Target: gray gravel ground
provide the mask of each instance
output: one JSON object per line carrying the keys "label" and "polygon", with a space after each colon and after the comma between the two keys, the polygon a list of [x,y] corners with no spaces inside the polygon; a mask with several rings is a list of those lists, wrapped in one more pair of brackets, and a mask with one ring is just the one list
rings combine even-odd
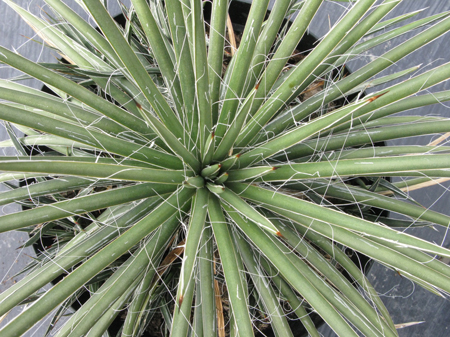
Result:
{"label": "gray gravel ground", "polygon": [[[416,321],[425,321],[421,324],[398,331],[402,337],[450,337],[450,302],[428,293],[397,274],[377,264],[371,270],[369,277],[382,297],[393,316],[395,324]],[[38,44],[28,41],[24,36],[34,36],[33,32],[5,3],[0,3],[0,45],[18,49],[22,55],[44,62],[54,61],[54,56]],[[21,277],[10,278],[28,263],[34,254],[32,250],[16,248],[25,242],[26,236],[22,232],[0,234],[0,250],[1,254],[0,271],[0,293]],[[437,65],[449,61],[450,50],[449,35],[447,34],[414,53],[385,72],[386,74],[417,65],[422,63],[422,70],[427,70]],[[448,203],[447,185],[412,193],[413,197],[424,205],[442,213],[450,214]],[[390,16],[413,11],[424,8],[429,8],[419,17],[450,10],[450,0],[408,0],[399,5]],[[325,3],[320,13],[327,13],[314,21],[311,31],[315,36],[321,37],[326,31],[330,22],[334,22],[343,11],[344,3]],[[415,113],[450,117],[449,103],[421,109],[416,109]],[[448,246],[450,242],[443,230],[433,233],[419,229],[416,234],[428,239]],[[380,55],[386,50],[379,48],[355,62],[349,63],[349,67],[354,70],[375,56]],[[33,12],[38,13],[43,3],[41,0],[15,0],[23,7],[29,6]],[[0,78],[9,78],[19,73],[0,65]],[[25,336],[44,336],[45,326],[32,328]],[[398,142],[398,144],[426,144],[428,139],[421,137],[417,139]],[[5,214],[19,210],[17,205],[11,205],[0,209]],[[450,83],[446,83],[429,91],[450,90]],[[335,336],[333,332],[323,327],[320,332],[327,337]],[[0,127],[0,141],[7,138],[4,128]],[[27,81],[31,86],[40,87],[38,83]],[[15,310],[9,317],[15,316],[21,310]],[[115,1],[109,1],[111,7],[115,5]],[[119,12],[116,5],[112,13]],[[8,317],[1,325],[8,321]]]}

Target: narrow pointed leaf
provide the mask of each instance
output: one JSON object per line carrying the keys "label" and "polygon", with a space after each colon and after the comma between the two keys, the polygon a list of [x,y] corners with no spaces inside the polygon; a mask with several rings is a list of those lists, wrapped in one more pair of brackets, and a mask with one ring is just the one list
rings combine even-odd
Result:
{"label": "narrow pointed leaf", "polygon": [[249,315],[247,299],[245,295],[243,280],[241,276],[241,272],[238,268],[238,263],[237,261],[240,257],[233,242],[231,230],[225,219],[219,200],[214,197],[210,197],[208,207],[208,212],[211,223],[221,259],[222,265],[229,294],[230,301],[237,328],[238,336],[247,336],[249,337],[254,335],[251,320]]}
{"label": "narrow pointed leaf", "polygon": [[267,231],[275,235],[279,235],[279,231],[272,223],[272,222],[258,212],[237,195],[229,189],[225,189],[222,193],[218,194],[218,197],[234,209],[245,217],[250,219]]}
{"label": "narrow pointed leaf", "polygon": [[[209,194],[206,188],[199,188],[197,191],[192,203],[191,215],[189,223],[188,232],[185,243],[185,247],[183,257],[183,261],[180,274],[180,281],[178,287],[178,293],[177,298],[178,304],[182,302],[189,284],[194,282],[194,277],[193,277],[195,265],[197,258],[197,252],[199,251],[200,241],[206,218]],[[190,303],[189,299],[186,300]]]}
{"label": "narrow pointed leaf", "polygon": [[209,38],[208,55],[207,55],[210,92],[212,121],[214,126],[217,122],[219,113],[219,95],[222,76],[223,58],[223,53],[225,41],[226,25],[229,1],[214,1],[212,5],[213,5]]}
{"label": "narrow pointed leaf", "polygon": [[262,203],[269,209],[284,209],[290,212],[297,212],[303,216],[313,219],[317,219],[323,222],[328,222],[337,227],[362,233],[363,235],[379,237],[386,241],[392,241],[398,244],[439,255],[444,256],[450,256],[450,250],[444,248],[437,245],[404,233],[396,231],[384,226],[367,221],[330,209],[325,208],[303,200],[294,197],[245,184],[233,183],[228,183],[228,187],[243,198],[252,200],[256,202]]}
{"label": "narrow pointed leaf", "polygon": [[13,190],[1,193],[0,196],[0,205],[4,205],[10,203],[22,200],[28,198],[32,198],[49,194],[59,193],[67,191],[76,190],[89,185],[95,183],[95,180],[87,178],[66,177],[62,178],[54,179],[20,188]]}
{"label": "narrow pointed leaf", "polygon": [[199,282],[202,304],[202,313],[203,335],[205,337],[216,337],[217,328],[216,319],[215,299],[214,288],[213,261],[213,235],[211,227],[207,226],[206,225],[202,233],[200,250],[199,251]]}
{"label": "narrow pointed leaf", "polygon": [[[334,99],[340,96],[356,85],[363,82],[407,55],[417,49],[429,43],[434,39],[447,32],[450,28],[450,19],[448,18],[441,21],[413,38],[394,48],[370,63],[338,82],[327,90],[325,102],[321,93],[312,97],[296,108],[294,112],[290,112],[279,118],[265,128],[265,132],[273,132],[276,134],[281,130],[292,124],[293,116],[298,121],[304,118],[324,104],[328,103]],[[437,72],[435,76],[446,75],[446,72]]]}
{"label": "narrow pointed leaf", "polygon": [[179,80],[175,72],[175,68],[168,50],[164,41],[164,37],[155,20],[146,1],[140,0],[132,0],[133,5],[142,27],[149,42],[153,53],[158,63],[158,66],[166,82],[167,86],[170,90],[178,111],[181,113],[182,107],[182,94]]}
{"label": "narrow pointed leaf", "polygon": [[114,22],[103,5],[100,1],[84,1],[84,3],[94,18],[107,39],[127,69],[130,75],[140,88],[143,94],[166,126],[171,126],[177,137],[182,136],[182,130],[180,122],[150,77],[145,70],[143,66],[122,35]]}
{"label": "narrow pointed leaf", "polygon": [[[335,226],[332,229],[323,222],[288,211],[282,211],[283,215],[295,221],[308,228],[346,246],[381,262],[389,267],[399,271],[407,275],[411,275],[413,280],[417,279],[428,285],[442,289],[447,293],[449,290],[449,277],[429,267],[425,264],[408,256],[397,249],[391,249],[387,247],[393,242],[386,246],[382,243],[386,241],[385,239],[381,240],[377,238],[376,241],[362,235],[359,235],[351,231]],[[448,269],[450,268],[446,265],[442,265]],[[427,260],[432,261],[431,257]],[[380,243],[375,242],[380,240]]]}
{"label": "narrow pointed leaf", "polygon": [[229,81],[227,81],[226,92],[224,98],[224,103],[220,112],[216,130],[216,144],[218,144],[225,133],[228,125],[234,118],[239,102],[240,97],[244,87],[245,81],[242,80],[242,75],[247,73],[260,31],[263,19],[268,6],[269,0],[258,0],[253,2],[247,19],[247,23],[244,30],[238,51],[234,57],[235,61],[232,65]]}
{"label": "narrow pointed leaf", "polygon": [[[252,163],[261,161],[298,143],[299,143],[324,129],[341,123],[343,119],[354,114],[361,108],[373,102],[365,99],[365,101],[357,103],[353,105],[347,105],[342,108],[315,119],[309,124],[297,127],[291,131],[286,132],[278,137],[241,155],[233,165],[243,168],[248,166]],[[229,167],[229,165],[224,165],[224,167]]]}
{"label": "narrow pointed leaf", "polygon": [[315,69],[330,53],[348,32],[370,8],[375,1],[373,0],[361,0],[347,12],[345,16],[321,42],[302,62],[302,66],[293,71],[283,84],[281,85],[255,114],[250,122],[246,125],[237,141],[238,146],[248,143],[273,116],[278,110],[282,108],[299,94],[297,90],[312,73]]}
{"label": "narrow pointed leaf", "polygon": [[65,138],[71,139],[100,149],[104,149],[125,156],[129,156],[136,159],[147,162],[158,162],[162,164],[161,158],[171,168],[181,168],[180,161],[177,157],[145,147],[94,131],[87,130],[83,127],[59,121],[57,122],[51,118],[35,114],[31,114],[24,110],[15,108],[0,104],[0,117],[5,120],[33,128]]}
{"label": "narrow pointed leaf", "polygon": [[[334,161],[313,163],[305,163],[277,166],[277,170],[268,175],[261,178],[267,181],[284,181],[290,179],[296,180],[301,179],[333,177],[340,176],[369,176],[373,175],[384,176],[421,176],[425,174],[432,176],[444,177],[448,177],[450,174],[447,170],[450,160],[449,156],[445,154],[436,154],[432,155],[420,155],[416,156],[412,155],[388,157],[353,159],[346,159]],[[231,170],[229,179],[231,182],[233,178]]]}
{"label": "narrow pointed leaf", "polygon": [[79,268],[70,274],[61,282],[56,285],[25,311],[23,312],[2,329],[0,335],[7,336],[19,336],[28,330],[38,321],[53,309],[73,292],[94,276],[100,271],[118,258],[134,245],[147,235],[157,228],[172,215],[178,211],[175,205],[187,203],[192,194],[192,190],[185,189],[176,192],[168,199],[151,213],[128,230],[122,235],[83,264],[83,268]]}
{"label": "narrow pointed leaf", "polygon": [[46,160],[43,158],[40,160],[0,160],[0,170],[5,171],[18,172],[16,171],[43,173],[51,175],[71,175],[83,177],[89,177],[102,179],[115,180],[140,181],[155,182],[174,185],[182,183],[186,177],[185,171],[160,170],[142,167],[112,164],[106,164],[75,161]]}
{"label": "narrow pointed leaf", "polygon": [[85,335],[89,330],[109,307],[133,284],[136,286],[141,279],[143,271],[149,269],[156,275],[157,264],[149,265],[150,259],[155,262],[159,261],[163,252],[173,235],[179,224],[176,214],[166,221],[146,243],[142,248],[141,248],[117,269],[98,290],[95,294],[93,294],[77,313],[67,320],[56,336],[61,337],[70,336],[72,337]]}
{"label": "narrow pointed leaf", "polygon": [[337,183],[329,184],[328,182],[320,181],[313,181],[315,182],[295,183],[290,185],[292,188],[297,189],[311,188],[318,193],[334,197],[341,199],[368,205],[391,211],[408,216],[420,221],[426,221],[430,223],[435,223],[445,227],[449,226],[450,222],[450,217],[446,215],[433,211],[429,209],[425,209],[421,206],[381,195],[377,193],[365,190],[352,186]]}
{"label": "narrow pointed leaf", "polygon": [[[353,330],[342,318],[337,310],[330,304],[321,291],[319,291],[311,281],[307,279],[303,273],[299,271],[290,259],[285,257],[292,255],[288,253],[288,248],[278,244],[272,240],[274,239],[263,232],[260,228],[250,221],[246,221],[232,209],[228,207],[227,212],[239,226],[241,229],[263,253],[276,267],[287,281],[293,286],[324,319],[330,326],[336,332],[346,336],[357,336]],[[280,248],[285,247],[285,252]]]}
{"label": "narrow pointed leaf", "polygon": [[138,185],[110,190],[78,198],[74,200],[67,200],[16,213],[1,216],[0,232],[3,232],[26,227],[50,221],[64,218],[71,215],[80,214],[107,207],[145,198],[159,193],[166,193],[174,190],[176,186],[169,185],[149,184],[140,184]]}
{"label": "narrow pointed leaf", "polygon": [[133,115],[98,96],[94,93],[75,83],[68,79],[24,58],[18,54],[14,53],[3,47],[0,47],[0,61],[18,69],[52,86],[56,87],[70,95],[78,99],[99,112],[104,115],[132,130],[144,134],[148,133],[149,128],[142,123]]}
{"label": "narrow pointed leaf", "polygon": [[258,293],[264,306],[265,311],[268,315],[273,329],[277,336],[283,337],[293,336],[292,332],[288,325],[288,323],[276,296],[272,288],[263,272],[261,267],[255,264],[255,257],[249,244],[242,236],[237,233],[234,233],[234,237],[246,267],[252,279]]}
{"label": "narrow pointed leaf", "polygon": [[450,130],[450,121],[445,120],[430,122],[420,122],[404,125],[401,128],[396,125],[379,128],[373,130],[369,129],[363,133],[359,132],[351,132],[343,134],[335,134],[331,137],[325,137],[322,139],[307,140],[301,144],[297,144],[286,151],[287,159],[294,159],[313,154],[318,151],[329,151],[339,149],[343,147],[349,147],[370,144],[377,142],[407,137],[447,132]]}

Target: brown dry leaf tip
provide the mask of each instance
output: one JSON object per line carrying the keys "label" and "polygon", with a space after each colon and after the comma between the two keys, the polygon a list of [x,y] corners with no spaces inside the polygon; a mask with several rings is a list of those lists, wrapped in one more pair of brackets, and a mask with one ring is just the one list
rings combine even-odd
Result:
{"label": "brown dry leaf tip", "polygon": [[272,171],[274,171],[280,168],[275,166],[273,168],[272,166]]}
{"label": "brown dry leaf tip", "polygon": [[218,164],[218,165],[219,170],[222,166],[221,164]]}
{"label": "brown dry leaf tip", "polygon": [[367,101],[370,103],[371,102],[372,102],[382,96],[388,93],[389,91],[386,92],[381,94],[368,99]]}
{"label": "brown dry leaf tip", "polygon": [[136,107],[137,105],[138,109],[142,110],[142,106],[138,103],[136,101]]}
{"label": "brown dry leaf tip", "polygon": [[435,140],[429,143],[428,146],[436,146],[440,144],[442,142],[446,140],[450,137],[450,132],[448,132],[446,133]]}
{"label": "brown dry leaf tip", "polygon": [[224,309],[222,303],[222,296],[217,279],[214,279],[214,288],[215,298],[216,312],[217,320],[218,336],[221,337],[225,337],[225,322],[223,310]]}
{"label": "brown dry leaf tip", "polygon": [[180,308],[183,302],[184,296],[182,295],[181,294],[178,302],[179,308]]}
{"label": "brown dry leaf tip", "polygon": [[214,139],[215,135],[215,133],[213,130],[211,134],[211,139]]}
{"label": "brown dry leaf tip", "polygon": [[231,46],[231,56],[235,56],[234,55],[237,49],[237,46],[235,33],[233,28],[231,19],[228,13],[227,16],[227,20],[226,24],[228,33],[229,41],[229,42]]}
{"label": "brown dry leaf tip", "polygon": [[235,158],[236,156],[236,159],[240,158],[241,154],[236,154]]}
{"label": "brown dry leaf tip", "polygon": [[232,156],[234,148],[233,150],[233,148],[232,146],[228,152],[228,156]]}
{"label": "brown dry leaf tip", "polygon": [[258,89],[260,85],[261,81],[260,81],[256,84],[255,89],[255,90],[259,90]]}
{"label": "brown dry leaf tip", "polygon": [[281,232],[279,231],[275,234],[279,237],[284,238]]}
{"label": "brown dry leaf tip", "polygon": [[394,325],[396,329],[401,329],[406,327],[410,327],[411,326],[421,324],[426,322],[424,321],[420,321],[416,322],[413,322],[397,324]]}
{"label": "brown dry leaf tip", "polygon": [[318,81],[311,84],[311,85],[307,87],[307,89],[302,92],[301,95],[304,94],[305,94],[323,86],[325,82],[323,81]]}

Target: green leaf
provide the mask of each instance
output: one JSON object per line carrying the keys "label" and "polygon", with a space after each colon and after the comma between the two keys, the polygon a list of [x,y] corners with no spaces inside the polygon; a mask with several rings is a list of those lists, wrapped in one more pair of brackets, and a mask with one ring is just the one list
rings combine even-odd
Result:
{"label": "green leaf", "polygon": [[115,137],[106,135],[99,132],[88,130],[82,127],[60,121],[56,121],[51,118],[35,114],[31,114],[27,111],[0,104],[0,118],[15,123],[30,127],[62,137],[69,139],[101,149],[146,162],[157,162],[161,165],[167,165],[171,168],[182,168],[180,161],[177,157],[133,143],[124,141]]}
{"label": "green leaf", "polygon": [[[210,96],[209,79],[209,73],[207,57],[207,45],[205,37],[205,28],[203,14],[203,7],[200,1],[193,1],[191,4],[191,12],[189,17],[192,19],[192,34],[191,38],[193,63],[194,67],[195,87],[197,105],[199,120],[199,140],[198,138],[199,147],[202,158],[204,158],[208,150],[207,141],[212,131],[212,104]],[[206,164],[210,163],[202,163]]]}
{"label": "green leaf", "polygon": [[258,262],[260,260],[263,267],[268,275],[272,280],[274,285],[279,289],[281,295],[285,297],[291,308],[303,325],[311,337],[321,337],[315,326],[310,316],[305,308],[305,303],[302,302],[289,285],[278,273],[275,267],[268,262],[263,256],[258,255]]}
{"label": "green leaf", "polygon": [[[30,185],[1,193],[0,196],[0,205],[5,205],[14,202],[29,198],[33,198],[45,195],[80,189],[81,187],[85,187],[95,183],[94,180],[86,178],[65,177],[50,180],[36,184]],[[110,184],[112,182],[104,182]]]}
{"label": "green leaf", "polygon": [[317,246],[323,250],[346,270],[351,276],[368,295],[368,296],[375,304],[391,328],[394,333],[396,329],[388,311],[379,296],[377,291],[373,287],[365,275],[363,270],[356,266],[346,253],[340,249],[337,248],[333,241],[328,239],[313,231],[309,231],[308,228],[298,225],[294,228],[301,235],[313,241]]}
{"label": "green leaf", "polygon": [[419,10],[401,15],[398,16],[391,19],[384,20],[375,25],[374,27],[367,32],[366,36],[383,30],[400,22],[408,19],[413,17],[422,12],[423,12],[423,8]]}
{"label": "green leaf", "polygon": [[18,336],[30,329],[33,325],[56,307],[60,303],[70,296],[71,293],[79,288],[86,282],[118,258],[146,236],[156,229],[169,218],[178,211],[175,205],[187,203],[192,195],[192,190],[185,189],[176,192],[169,198],[152,212],[129,229],[123,234],[84,263],[55,286],[44,294],[35,304],[23,312],[2,329],[0,336]]}
{"label": "green leaf", "polygon": [[189,325],[189,320],[195,285],[195,278],[194,276],[195,264],[200,245],[200,240],[206,219],[209,194],[210,194],[206,188],[198,189],[193,199],[187,236],[185,242],[185,247],[183,255],[183,260],[180,273],[180,279],[178,285],[176,301],[176,306],[174,313],[171,330],[172,336],[186,336]]}
{"label": "green leaf", "polygon": [[[450,19],[448,18],[443,20],[386,53],[335,84],[326,90],[326,97],[324,101],[324,93],[320,93],[310,98],[295,108],[294,111],[290,111],[281,116],[264,128],[264,133],[277,134],[293,123],[293,121],[299,121],[313,112],[323,105],[328,103],[344,94],[356,85],[367,80],[415,50],[427,44],[432,40],[447,32],[450,28]],[[437,77],[442,75],[447,76],[447,72],[438,71],[433,75]],[[429,75],[424,78],[423,84],[431,79]],[[436,82],[437,83],[444,79]]]}
{"label": "green leaf", "polygon": [[44,41],[60,50],[71,62],[76,64],[80,67],[86,69],[93,70],[97,69],[103,71],[110,71],[113,69],[100,58],[78,43],[70,38],[58,29],[59,26],[55,26],[48,23],[43,20],[36,17],[26,10],[19,6],[8,0],[4,1],[11,7],[42,37]]}
{"label": "green leaf", "polygon": [[141,91],[166,126],[170,125],[175,133],[175,137],[181,137],[183,129],[180,122],[154,83],[133,51],[104,7],[99,1],[84,1],[84,3],[104,34],[107,39],[125,66],[128,72],[131,77],[139,87]]}
{"label": "green leaf", "polygon": [[248,306],[244,281],[241,272],[238,268],[240,257],[233,241],[232,236],[231,229],[226,221],[218,199],[215,197],[211,196],[208,205],[208,212],[210,220],[219,252],[229,295],[230,303],[236,323],[238,336],[254,336],[251,319],[249,315]]}
{"label": "green leaf", "polygon": [[[62,249],[58,253],[54,260],[46,261],[42,267],[33,271],[0,295],[0,313],[3,315],[26,298],[64,272],[87,257],[96,252],[122,232],[129,226],[147,214],[157,205],[162,202],[167,195],[148,198],[130,209],[124,210],[124,207],[119,208],[120,214],[109,217],[108,221],[101,223],[102,227],[98,228],[99,223],[95,221],[92,227],[87,229],[76,236]],[[103,214],[112,215],[109,211]],[[104,221],[99,218],[98,221]]]}
{"label": "green leaf", "polygon": [[199,280],[198,285],[200,288],[201,295],[196,297],[201,297],[202,307],[202,314],[203,336],[206,337],[215,337],[217,329],[216,318],[216,299],[214,291],[213,256],[213,241],[214,239],[211,227],[205,226],[202,234],[199,252],[198,254],[199,260],[198,259]]}
{"label": "green leaf", "polygon": [[181,184],[189,174],[183,171],[165,170],[159,170],[151,168],[108,163],[108,164],[89,162],[52,159],[46,159],[37,157],[36,160],[13,160],[8,157],[2,157],[0,160],[0,169],[3,171],[10,171],[15,172],[19,171],[26,172],[44,173],[50,175],[71,175],[83,177],[90,177],[102,179],[115,180],[137,181],[156,182],[166,184]]}
{"label": "green leaf", "polygon": [[234,63],[229,65],[230,69],[230,77],[226,82],[226,91],[224,97],[224,103],[221,109],[215,133],[216,137],[216,145],[218,144],[225,133],[228,125],[233,121],[245,83],[242,79],[242,74],[247,74],[257,42],[256,38],[260,33],[262,24],[269,2],[268,0],[257,0],[252,3],[250,11],[248,15],[245,28],[241,39],[239,48],[234,58]]}
{"label": "green leaf", "polygon": [[364,132],[357,131],[338,134],[334,134],[331,136],[320,139],[307,140],[301,144],[296,145],[287,150],[285,156],[288,160],[302,157],[316,153],[318,151],[328,151],[340,149],[344,147],[350,147],[357,146],[395,139],[400,139],[406,137],[416,136],[439,133],[450,131],[450,120],[443,120],[431,122],[418,122],[411,124],[403,125],[399,128],[397,125],[389,126],[385,126],[382,128],[370,129]]}
{"label": "green leaf", "polygon": [[95,324],[89,331],[90,332],[84,336],[89,337],[102,337],[107,331],[108,327],[112,324],[116,317],[120,315],[122,311],[126,309],[126,302],[131,295],[138,284],[139,279],[136,279],[132,284],[117,300],[111,307],[110,306],[103,315]]}
{"label": "green leaf", "polygon": [[[369,257],[379,261],[385,265],[401,272],[408,277],[410,274],[412,280],[417,280],[424,283],[429,287],[435,287],[448,292],[449,266],[441,263],[438,267],[442,267],[447,270],[444,274],[434,266],[430,267],[422,261],[433,261],[431,256],[421,252],[412,247],[404,247],[406,253],[411,249],[416,256],[412,258],[406,254],[398,247],[398,243],[389,242],[386,238],[381,239],[375,238],[372,240],[368,237],[354,233],[343,228],[335,226],[333,228],[327,227],[326,223],[287,211],[283,215],[299,223],[303,226],[357,251],[361,252]],[[421,258],[416,260],[417,253]],[[396,247],[394,250],[388,247]]]}
{"label": "green leaf", "polygon": [[[105,311],[124,293],[128,292],[129,297],[133,288],[142,280],[144,271],[156,275],[158,265],[156,262],[160,260],[163,253],[179,224],[176,213],[164,223],[141,248],[125,261],[103,284],[96,293],[91,295],[88,301],[69,319],[65,322],[63,327],[58,332],[56,336],[60,337],[67,336],[82,336],[87,333],[92,326],[103,316]],[[150,260],[154,262],[153,266],[148,264]]]}
{"label": "green leaf", "polygon": [[379,320],[379,315],[374,309],[349,281],[349,280],[344,277],[338,269],[334,266],[321,254],[312,246],[308,244],[304,238],[298,236],[298,233],[292,230],[281,222],[272,219],[277,225],[286,241],[307,261],[317,269],[329,282],[339,289],[343,296],[345,296],[349,303],[355,307],[360,313],[365,318],[377,329],[383,332],[383,336],[397,336],[395,330],[391,330],[384,322],[384,320]]}
{"label": "green leaf", "polygon": [[[264,96],[266,96],[276,78],[299,43],[312,19],[323,0],[309,0],[305,1],[301,9],[289,30],[283,38],[274,55],[271,58],[271,47],[274,46],[277,38],[281,38],[279,34],[283,20],[285,20],[288,8],[292,5],[293,1],[279,1],[274,3],[270,11],[270,15],[264,23],[263,28],[257,42],[251,63],[249,67],[251,73],[247,75],[246,84],[246,90],[243,91],[245,95],[259,83],[259,87],[252,105],[252,112],[255,112],[262,102]],[[266,60],[271,59],[265,70],[264,68]]]}
{"label": "green leaf", "polygon": [[155,58],[168,88],[170,88],[172,96],[176,105],[176,109],[181,113],[182,109],[182,94],[179,80],[174,70],[175,68],[170,55],[171,54],[167,48],[165,40],[166,38],[163,34],[154,18],[146,1],[140,0],[133,0],[132,2],[140,22],[142,28],[148,40]]}
{"label": "green leaf", "polygon": [[249,273],[263,304],[263,308],[268,315],[273,329],[278,336],[293,336],[292,332],[289,326],[285,316],[279,304],[275,293],[265,275],[261,267],[255,263],[255,257],[249,244],[242,236],[235,232],[234,235],[235,240],[240,252],[244,263]]}
{"label": "green leaf", "polygon": [[213,6],[212,13],[207,60],[209,69],[208,68],[210,91],[210,97],[212,106],[211,108],[212,120],[214,126],[217,122],[219,114],[220,88],[222,78],[223,56],[223,52],[225,43],[226,23],[228,11],[229,1],[214,1],[212,5]]}
{"label": "green leaf", "polygon": [[[266,234],[255,224],[250,221],[246,221],[236,212],[228,207],[227,212],[239,226],[239,227],[246,235],[262,252],[279,271],[283,276],[308,302],[330,326],[333,330],[342,335],[349,336],[357,336],[353,330],[343,319],[338,312],[327,299],[322,291],[323,287],[320,290],[315,287],[318,285],[326,286],[317,278],[313,282],[304,275],[308,268],[306,265],[303,265],[301,260],[289,253],[291,250],[283,245],[279,244]],[[304,268],[301,272],[293,262],[294,258]],[[338,296],[327,286],[329,293],[332,292],[334,296]]]}
{"label": "green leaf", "polygon": [[[371,80],[354,87],[353,89],[347,92],[346,91],[346,95],[350,95],[354,93],[361,92],[363,92],[368,89],[380,85],[393,81],[418,70],[420,67],[420,65],[418,65],[405,70],[401,71],[388,75]],[[369,95],[368,98],[372,97],[372,95]]]}
{"label": "green leaf", "polygon": [[240,136],[236,141],[237,147],[241,147],[245,144],[248,144],[268,121],[282,108],[299,95],[298,89],[317,67],[330,53],[344,37],[348,32],[370,8],[375,1],[373,0],[361,0],[347,12],[345,16],[326,36],[321,42],[302,62],[302,66],[293,71],[283,83],[254,115],[247,125],[243,129]]}
{"label": "green leaf", "polygon": [[165,8],[168,17],[173,18],[167,22],[170,27],[170,31],[168,32],[171,36],[177,64],[178,66],[178,74],[182,91],[184,106],[184,111],[182,124],[185,129],[185,145],[193,152],[197,151],[195,146],[199,133],[198,116],[196,112],[195,91],[195,78],[192,60],[190,43],[186,43],[187,31],[180,1],[168,0],[165,3]]}
{"label": "green leaf", "polygon": [[70,80],[26,59],[19,55],[10,51],[6,48],[0,47],[0,61],[20,70],[41,81],[53,87],[55,87],[81,101],[99,112],[131,130],[144,134],[148,134],[149,128],[133,115],[106,100],[85,88],[75,83]]}
{"label": "green leaf", "polygon": [[[335,66],[341,66],[347,62],[355,56],[360,54],[383,43],[393,39],[397,37],[401,36],[406,33],[411,32],[415,29],[434,23],[448,16],[450,12],[444,12],[418,20],[416,20],[403,26],[399,27],[387,32],[380,34],[361,42],[351,49],[345,54],[347,55],[342,56],[335,62]],[[378,27],[384,24],[384,22],[388,22],[391,20],[386,20],[373,27],[374,28]]]}
{"label": "green leaf", "polygon": [[[82,33],[83,38],[87,40],[97,49],[111,61],[113,62],[118,69],[124,67],[120,60],[117,56],[112,48],[108,43],[104,37],[93,27],[89,23],[84,20],[74,11],[63,2],[59,0],[45,0],[45,2],[51,6],[54,10],[68,21],[78,32]],[[82,4],[79,1],[78,4]]]}
{"label": "green leaf", "polygon": [[71,215],[80,214],[103,208],[149,197],[157,194],[170,192],[177,188],[176,186],[165,184],[157,184],[145,183],[132,186],[114,189],[101,192],[86,196],[59,202],[20,212],[1,216],[0,232],[18,229],[50,221],[64,218]]}
{"label": "green leaf", "polygon": [[[233,160],[233,166],[237,166],[244,168],[256,162],[256,163],[265,159],[294,145],[299,143],[326,128],[328,128],[334,125],[338,125],[349,116],[356,114],[358,110],[373,102],[369,100],[365,100],[362,102],[347,105],[330,113],[317,118],[306,125],[298,127],[279,136],[260,146],[255,147],[241,155],[235,163]],[[228,159],[221,164],[225,169],[230,168],[230,164],[233,159]]]}
{"label": "green leaf", "polygon": [[[387,157],[352,159],[347,159],[325,162],[292,164],[288,165],[280,165],[272,173],[261,178],[266,181],[280,181],[330,177],[359,176],[422,176],[424,175],[440,177],[448,177],[450,173],[446,169],[450,162],[449,156],[445,154],[436,154],[432,155],[411,155]],[[234,171],[230,171],[229,181],[234,181]],[[239,174],[239,180],[245,180],[242,174]],[[254,168],[248,170],[250,175]]]}
{"label": "green leaf", "polygon": [[426,221],[430,226],[430,223],[435,223],[445,227],[449,226],[450,222],[450,217],[440,213],[427,209],[422,206],[410,203],[385,196],[353,186],[346,185],[339,183],[332,183],[316,180],[314,182],[296,183],[290,184],[290,187],[294,189],[309,189],[311,188],[318,193],[328,196],[372,206],[405,215],[419,221]]}
{"label": "green leaf", "polygon": [[[419,122],[423,122],[437,120],[430,116],[428,121],[424,116],[421,116],[422,120],[417,119],[418,117],[414,120],[401,120],[403,119],[412,118],[407,116],[402,116],[384,117],[403,111],[438,103],[442,103],[450,100],[450,91],[444,91],[440,92],[415,96],[405,98],[401,100],[380,108],[365,116],[361,116],[352,122],[354,122],[353,128],[361,128],[362,123],[368,128],[378,126],[387,126],[398,123],[406,123],[414,121]],[[350,122],[347,122],[336,128],[332,132],[339,132],[348,129]],[[439,120],[446,120],[444,117]],[[436,118],[440,117],[433,117]]]}
{"label": "green leaf", "polygon": [[231,207],[236,211],[241,213],[247,218],[255,222],[259,226],[272,234],[276,235],[280,234],[278,230],[272,223],[272,222],[256,211],[254,207],[248,204],[242,199],[237,195],[230,190],[226,188],[223,192],[217,195],[221,200]]}
{"label": "green leaf", "polygon": [[381,238],[385,241],[391,241],[403,246],[410,247],[416,249],[443,256],[450,256],[450,250],[444,248],[408,234],[396,231],[384,226],[354,217],[350,215],[330,209],[290,196],[284,194],[245,184],[233,183],[228,183],[227,186],[242,198],[249,199],[262,204],[267,208],[278,213],[282,210],[297,213],[304,217],[318,220],[325,223],[329,223],[333,225],[333,229],[340,228],[357,232],[369,237],[373,236]]}

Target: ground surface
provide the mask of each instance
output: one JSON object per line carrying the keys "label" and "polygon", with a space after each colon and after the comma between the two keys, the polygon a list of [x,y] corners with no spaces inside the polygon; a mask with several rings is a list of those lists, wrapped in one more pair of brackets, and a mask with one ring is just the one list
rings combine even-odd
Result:
{"label": "ground surface", "polygon": [[[402,323],[416,321],[426,321],[422,324],[400,330],[400,337],[445,337],[450,335],[450,302],[428,293],[420,288],[416,287],[409,281],[379,265],[375,265],[369,275],[376,288],[382,296],[396,323]],[[6,4],[0,2],[0,45],[10,48],[14,47],[19,50],[21,54],[36,60],[49,62],[55,59],[48,51],[43,51],[41,45],[29,42],[20,35],[33,36],[33,32],[28,27]],[[8,278],[27,264],[33,254],[32,249],[13,249],[19,247],[26,239],[26,235],[15,233],[0,234],[0,250],[1,254],[0,271],[0,292],[9,287],[15,281]],[[424,71],[449,60],[450,50],[449,35],[447,34],[409,57],[390,68],[389,72],[405,69],[422,63]],[[412,194],[414,198],[426,206],[443,213],[450,214],[450,210],[448,206],[450,198],[444,186]],[[393,14],[397,15],[428,7],[427,15],[450,10],[450,0],[408,0],[397,7]],[[319,37],[325,33],[330,22],[334,22],[342,12],[342,4],[327,4],[321,9],[323,13],[328,13],[315,20],[311,32]],[[449,103],[414,112],[420,114],[438,115],[450,117]],[[22,6],[29,6],[35,13],[39,11],[38,6],[42,6],[43,1],[15,0]],[[441,243],[443,237],[443,232],[430,234],[428,230],[427,233],[416,233],[427,239]],[[0,78],[10,78],[18,73],[0,66]],[[44,327],[35,327],[26,335],[39,337],[43,336],[45,331]],[[321,328],[321,333],[327,337],[335,336],[331,330]],[[17,211],[17,207],[13,205],[2,209],[3,213]],[[428,141],[422,138],[417,140],[410,140],[409,144],[424,144]],[[0,140],[7,138],[5,130],[0,127]],[[450,88],[450,82],[440,87],[438,91]],[[361,62],[368,60],[375,55],[370,53]],[[353,69],[357,68],[360,62],[348,65]],[[378,56],[384,52],[382,48],[376,51]],[[448,245],[450,240],[445,240],[444,244]],[[109,1],[113,5],[114,1]]]}

